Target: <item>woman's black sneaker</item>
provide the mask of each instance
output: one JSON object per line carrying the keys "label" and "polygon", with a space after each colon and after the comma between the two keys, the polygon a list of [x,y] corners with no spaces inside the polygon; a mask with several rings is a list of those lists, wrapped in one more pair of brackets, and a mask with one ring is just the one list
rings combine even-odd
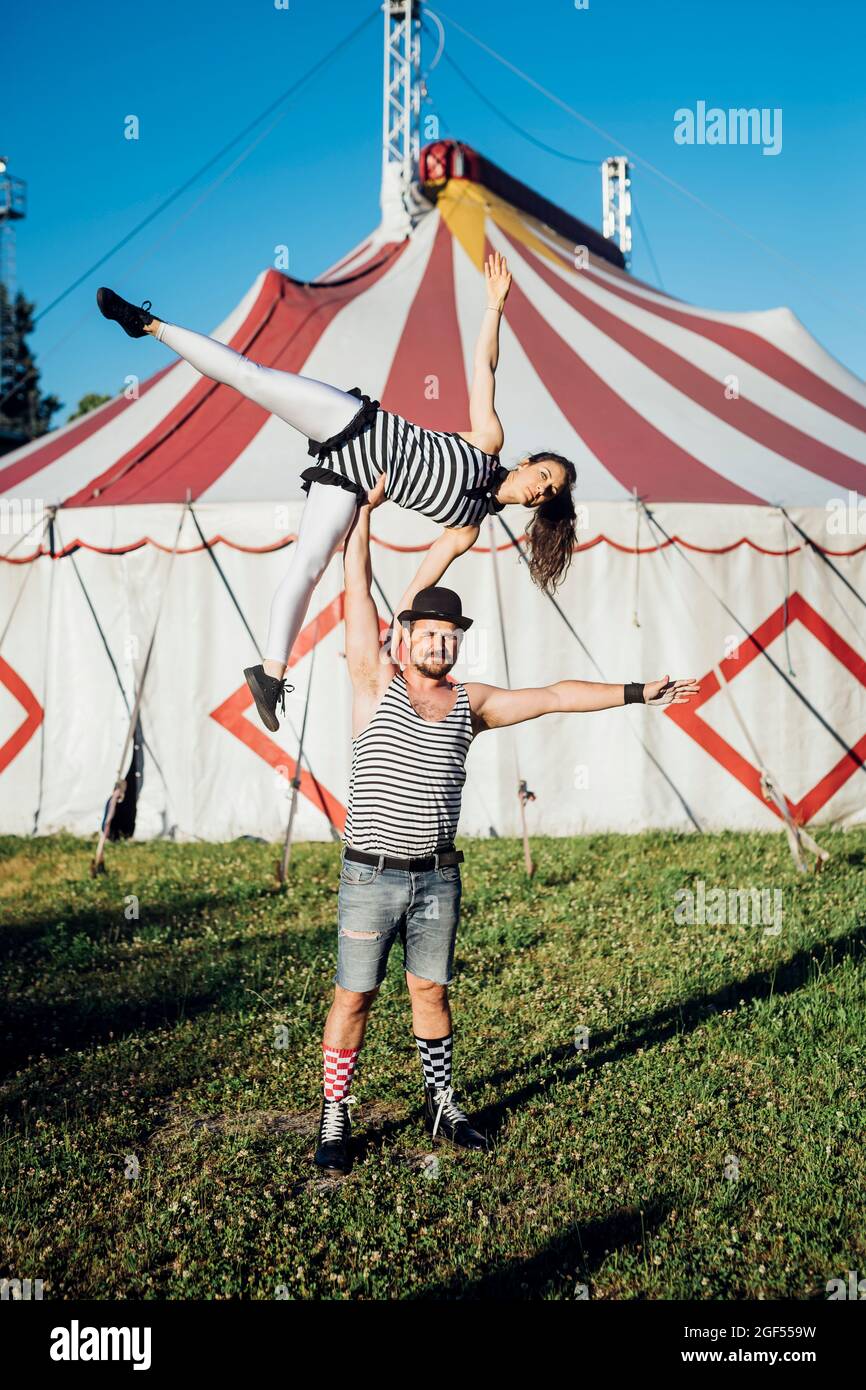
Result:
{"label": "woman's black sneaker", "polygon": [[265,672],[263,666],[260,664],[251,668],[245,668],[244,673],[248,685],[253,695],[261,721],[269,731],[276,732],[279,728],[279,721],[276,716],[276,706],[279,701],[282,715],[285,716],[285,695],[294,691],[294,686],[288,685],[285,680],[272,677]]}
{"label": "woman's black sneaker", "polygon": [[122,298],[109,288],[102,287],[97,290],[97,304],[103,316],[118,323],[131,338],[145,336],[145,327],[153,321],[154,316],[150,311],[152,301],[146,300],[139,308]]}

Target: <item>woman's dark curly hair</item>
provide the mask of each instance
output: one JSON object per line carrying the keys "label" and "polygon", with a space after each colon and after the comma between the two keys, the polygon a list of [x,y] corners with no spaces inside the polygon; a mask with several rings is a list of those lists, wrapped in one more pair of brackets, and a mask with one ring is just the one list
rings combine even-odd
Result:
{"label": "woman's dark curly hair", "polygon": [[560,464],[566,472],[566,485],[556,496],[540,505],[527,526],[526,533],[529,555],[529,569],[533,582],[545,592],[552,594],[565,577],[571,562],[576,538],[576,515],[572,493],[577,477],[575,465],[568,459],[554,452],[542,451],[529,456],[526,461],[532,463],[548,461]]}

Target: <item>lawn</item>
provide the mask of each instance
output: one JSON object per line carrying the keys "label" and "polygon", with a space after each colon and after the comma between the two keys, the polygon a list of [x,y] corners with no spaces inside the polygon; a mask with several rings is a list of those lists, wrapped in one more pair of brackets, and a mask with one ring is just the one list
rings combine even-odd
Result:
{"label": "lawn", "polygon": [[[797,875],[783,835],[609,835],[534,841],[537,875],[527,881],[514,841],[465,842],[463,913],[451,997],[455,1023],[455,1087],[464,1109],[496,1138],[488,1156],[431,1146],[420,1121],[421,1083],[398,947],[373,1014],[354,1087],[358,1158],[347,1179],[321,1178],[311,1166],[321,1089],[320,1035],[332,988],[339,847],[320,843],[296,846],[286,892],[273,879],[277,847],[251,841],[216,844],[128,843],[108,846],[106,877],[89,877],[93,843],[72,837],[0,838],[0,952],[4,982],[0,1274],[43,1279],[45,1298],[257,1298],[826,1299],[827,1280],[866,1270],[864,1056],[866,1025],[866,831],[818,834],[832,856],[820,876]],[[711,887],[779,889],[784,911],[779,932],[752,921],[682,922],[677,892],[700,882]]]}

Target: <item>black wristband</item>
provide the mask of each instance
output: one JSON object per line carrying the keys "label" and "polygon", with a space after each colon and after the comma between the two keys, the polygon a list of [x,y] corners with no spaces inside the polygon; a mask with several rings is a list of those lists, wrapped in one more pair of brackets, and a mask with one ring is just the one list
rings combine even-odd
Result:
{"label": "black wristband", "polygon": [[624,704],[637,703],[645,703],[644,696],[644,688],[642,683],[635,682],[624,684]]}

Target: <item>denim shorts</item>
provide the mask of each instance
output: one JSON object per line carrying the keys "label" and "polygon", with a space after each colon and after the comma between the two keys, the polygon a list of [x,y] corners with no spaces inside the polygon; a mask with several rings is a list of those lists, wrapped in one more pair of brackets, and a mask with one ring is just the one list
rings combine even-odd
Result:
{"label": "denim shorts", "polygon": [[335,983],[352,992],[368,992],[379,986],[385,977],[390,949],[398,935],[402,941],[404,969],[417,977],[445,985],[450,984],[462,889],[459,864],[421,872],[383,868],[343,859],[338,897],[338,955]]}

